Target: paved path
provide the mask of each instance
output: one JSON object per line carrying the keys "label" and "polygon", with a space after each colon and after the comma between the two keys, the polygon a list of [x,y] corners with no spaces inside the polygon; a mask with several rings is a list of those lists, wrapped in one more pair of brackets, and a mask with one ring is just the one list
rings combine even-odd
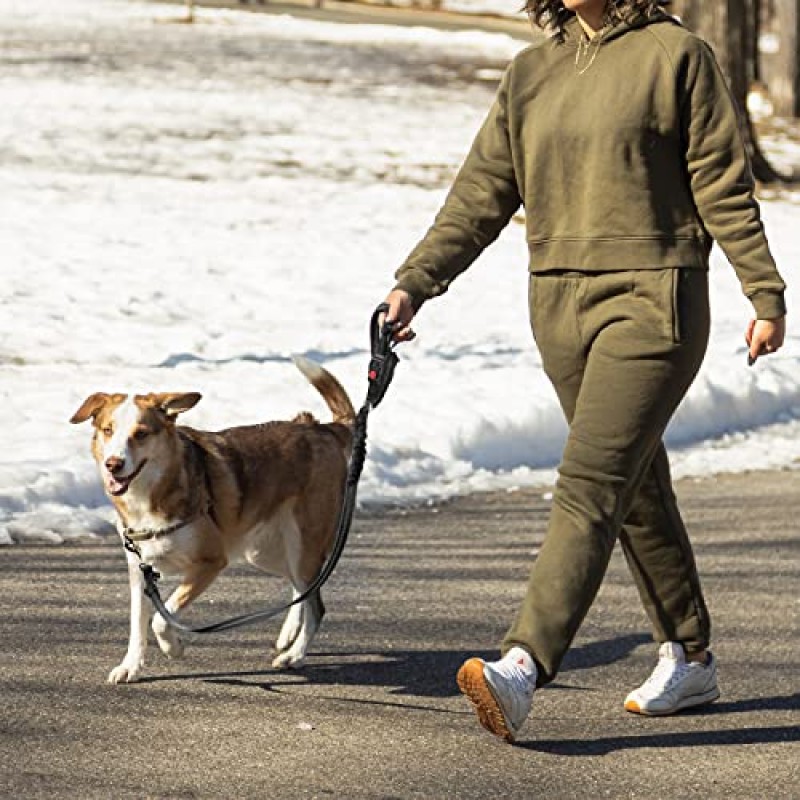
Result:
{"label": "paved path", "polygon": [[[143,682],[127,686],[106,686],[105,674],[123,656],[127,623],[125,572],[120,548],[109,541],[57,547],[12,546],[0,550],[0,594],[4,599],[0,661],[0,797],[17,798],[603,798],[800,798],[800,696],[798,660],[799,474],[774,472],[679,485],[714,619],[723,698],[706,712],[651,720],[626,714],[620,706],[626,691],[650,671],[655,650],[622,558],[616,552],[606,582],[556,685],[540,692],[518,748],[504,745],[483,732],[454,688],[453,675],[464,657],[477,652],[490,656],[522,593],[528,562],[543,533],[548,504],[539,492],[473,496],[440,507],[359,517],[348,550],[327,591],[329,614],[304,671],[283,674],[269,669],[269,651],[278,623],[195,642],[182,662],[169,662],[153,650]],[[204,619],[238,612],[281,596],[278,583],[241,568],[223,577],[195,612]]]}

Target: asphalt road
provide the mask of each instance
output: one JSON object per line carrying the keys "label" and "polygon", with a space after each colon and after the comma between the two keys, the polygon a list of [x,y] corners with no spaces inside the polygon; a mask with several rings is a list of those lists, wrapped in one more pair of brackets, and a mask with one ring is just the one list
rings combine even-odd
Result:
{"label": "asphalt road", "polygon": [[[618,551],[600,594],[555,686],[540,691],[518,747],[507,746],[482,731],[454,685],[455,670],[472,653],[491,657],[521,595],[531,554],[542,538],[548,504],[541,491],[475,496],[437,507],[358,516],[349,547],[326,593],[328,617],[302,672],[274,672],[268,665],[278,622],[195,641],[180,662],[168,662],[154,647],[141,683],[110,687],[104,677],[123,655],[127,633],[127,586],[122,551],[110,540],[60,546],[10,546],[0,550],[0,591],[4,600],[0,662],[0,796],[12,798],[697,798],[800,798],[798,604],[800,475],[785,471],[684,483],[679,488],[714,620],[723,697],[709,710],[653,720],[630,715],[622,710],[623,695],[650,672],[655,653],[633,586]],[[242,568],[225,574],[196,608],[194,620],[218,618],[282,598],[281,583]]]}

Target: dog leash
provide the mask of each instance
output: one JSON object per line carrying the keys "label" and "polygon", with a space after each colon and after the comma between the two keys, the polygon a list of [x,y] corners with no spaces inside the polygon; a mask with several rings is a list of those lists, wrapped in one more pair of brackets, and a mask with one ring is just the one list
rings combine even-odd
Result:
{"label": "dog leash", "polygon": [[191,626],[180,621],[165,605],[158,587],[159,573],[143,560],[140,547],[123,531],[124,548],[139,558],[144,581],[144,592],[167,623],[179,631],[195,634],[207,634],[229,630],[274,617],[307,599],[320,590],[333,572],[341,556],[348,538],[356,503],[357,487],[366,458],[367,420],[370,411],[381,402],[390,384],[399,359],[394,350],[392,336],[396,323],[380,323],[380,315],[389,312],[389,305],[383,302],[373,313],[370,323],[371,358],[369,363],[367,397],[355,418],[352,450],[346,480],[344,499],[340,510],[334,543],[326,561],[311,585],[293,601],[282,605],[237,616],[204,626]]}

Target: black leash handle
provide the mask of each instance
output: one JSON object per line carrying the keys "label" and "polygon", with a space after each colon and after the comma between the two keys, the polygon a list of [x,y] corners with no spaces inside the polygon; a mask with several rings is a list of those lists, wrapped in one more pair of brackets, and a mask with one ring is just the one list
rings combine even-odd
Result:
{"label": "black leash handle", "polygon": [[354,420],[353,441],[342,506],[340,510],[333,547],[318,575],[307,589],[291,602],[274,607],[238,616],[203,626],[193,626],[182,623],[166,606],[158,588],[159,572],[143,561],[139,547],[127,536],[123,536],[124,548],[139,558],[144,584],[144,593],[151,601],[157,611],[170,626],[182,632],[193,634],[209,634],[237,628],[277,616],[307,599],[320,590],[333,572],[346,545],[356,504],[357,487],[366,458],[367,422],[369,411],[381,402],[393,377],[399,359],[394,351],[393,334],[396,322],[380,322],[380,317],[389,311],[389,305],[383,302],[373,313],[370,324],[371,359],[369,365],[367,398]]}
{"label": "black leash handle", "polygon": [[371,356],[368,375],[369,385],[367,396],[367,401],[373,409],[381,402],[393,377],[395,368],[399,360],[393,348],[392,334],[398,323],[386,321],[380,326],[380,315],[389,313],[389,305],[385,302],[377,307],[372,316],[370,324]]}

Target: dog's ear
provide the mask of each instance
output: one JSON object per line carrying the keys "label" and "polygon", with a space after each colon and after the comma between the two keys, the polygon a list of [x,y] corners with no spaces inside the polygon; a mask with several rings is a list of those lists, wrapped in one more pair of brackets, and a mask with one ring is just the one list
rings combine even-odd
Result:
{"label": "dog's ear", "polygon": [[120,402],[125,399],[125,395],[116,394],[112,395],[102,392],[98,392],[89,396],[71,418],[70,423],[77,424],[84,422],[90,418],[94,419],[99,412],[109,403],[113,401]]}
{"label": "dog's ear", "polygon": [[151,396],[155,406],[159,408],[168,418],[175,419],[179,414],[189,410],[195,406],[200,400],[202,396],[200,393],[192,392],[187,393],[160,393]]}

